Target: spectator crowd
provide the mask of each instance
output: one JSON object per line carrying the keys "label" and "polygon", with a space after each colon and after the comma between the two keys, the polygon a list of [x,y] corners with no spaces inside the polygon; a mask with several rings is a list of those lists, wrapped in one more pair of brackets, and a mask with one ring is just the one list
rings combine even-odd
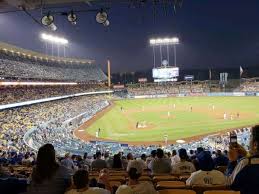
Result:
{"label": "spectator crowd", "polygon": [[161,148],[154,149],[148,154],[143,154],[139,157],[133,153],[118,152],[111,155],[107,152],[101,152],[97,150],[93,156],[89,156],[86,152],[84,155],[71,155],[69,152],[62,156],[56,154],[56,147],[48,143],[43,145],[39,148],[37,153],[27,152],[18,152],[14,151],[10,152],[0,151],[0,180],[5,183],[0,185],[0,191],[7,193],[25,193],[32,194],[36,193],[43,194],[47,193],[50,194],[75,194],[73,193],[94,194],[98,193],[103,194],[115,193],[118,194],[133,194],[137,193],[146,194],[154,194],[164,189],[172,188],[190,189],[194,190],[199,194],[204,190],[217,189],[226,190],[230,189],[239,191],[243,194],[257,194],[258,178],[259,125],[251,129],[250,147],[248,153],[240,144],[236,143],[229,144],[228,150],[217,150],[211,151],[201,147],[187,151],[184,147],[177,150],[166,151]]}
{"label": "spectator crowd", "polygon": [[0,87],[0,105],[4,105],[8,104],[21,102],[46,98],[68,95],[86,92],[93,92],[107,90],[107,89],[104,85],[96,84],[79,84],[77,85],[52,86],[32,86],[18,87],[20,86],[14,87]]}
{"label": "spectator crowd", "polygon": [[22,55],[17,55],[19,54],[4,51],[0,49],[0,77],[5,78],[33,79],[44,80],[51,80],[74,81],[82,82],[87,81],[103,81],[108,80],[106,76],[101,69],[101,68],[96,65],[90,64],[72,63],[68,62],[48,60],[36,59],[32,57],[26,57]]}

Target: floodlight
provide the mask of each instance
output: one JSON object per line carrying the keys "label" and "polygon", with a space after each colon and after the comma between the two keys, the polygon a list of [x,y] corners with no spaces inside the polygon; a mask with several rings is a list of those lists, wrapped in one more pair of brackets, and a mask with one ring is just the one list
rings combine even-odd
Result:
{"label": "floodlight", "polygon": [[73,25],[76,25],[77,18],[76,13],[75,15],[73,11],[72,11],[68,14],[67,18],[69,22]]}
{"label": "floodlight", "polygon": [[57,30],[57,28],[55,24],[54,23],[54,17],[53,16],[48,14],[48,15],[43,16],[41,20],[41,23],[45,26],[47,26],[50,30],[55,31]]}
{"label": "floodlight", "polygon": [[172,43],[178,44],[179,42],[179,38],[175,37],[173,38],[172,39]]}
{"label": "floodlight", "polygon": [[48,34],[42,33],[41,36],[42,39],[49,42],[59,44],[64,44],[62,45],[68,44],[68,40],[66,39],[55,36]]}
{"label": "floodlight", "polygon": [[162,38],[164,39],[160,38],[154,39],[150,39],[150,45],[159,45],[157,46],[162,45],[177,44],[179,44],[179,38],[175,37],[171,38]]}
{"label": "floodlight", "polygon": [[102,10],[99,10],[101,11],[97,13],[96,18],[96,22],[100,24],[104,24],[107,20],[108,16],[107,13]]}
{"label": "floodlight", "polygon": [[109,26],[110,24],[109,20],[106,20],[103,24],[105,27]]}
{"label": "floodlight", "polygon": [[151,45],[155,44],[156,40],[154,39],[150,39],[150,43]]}

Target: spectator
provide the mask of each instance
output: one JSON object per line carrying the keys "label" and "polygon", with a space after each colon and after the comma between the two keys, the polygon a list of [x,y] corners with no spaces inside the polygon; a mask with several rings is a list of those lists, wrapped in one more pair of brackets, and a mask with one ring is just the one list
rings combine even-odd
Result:
{"label": "spectator", "polygon": [[61,166],[56,162],[55,153],[54,147],[50,144],[46,144],[40,148],[38,152],[37,161],[36,167],[33,170],[31,177],[31,183],[29,188],[28,189],[28,194],[63,194],[66,189],[70,184],[70,175],[68,172],[67,168]]}
{"label": "spectator", "polygon": [[153,150],[152,149],[151,154],[149,158],[147,158],[147,163],[148,169],[151,169],[151,161],[155,160],[157,154],[157,150]]}
{"label": "spectator", "polygon": [[139,182],[139,178],[141,177],[143,170],[142,165],[139,161],[135,160],[131,161],[130,162],[127,169],[127,170],[129,178],[128,184],[120,186],[116,192],[116,194],[155,194],[157,193],[153,185],[148,182]]}
{"label": "spectator", "polygon": [[226,176],[230,176],[234,170],[236,166],[242,158],[246,157],[247,153],[246,150],[240,145],[238,143],[236,147],[230,146],[229,149],[228,156],[229,160],[228,165],[226,171]]}
{"label": "spectator", "polygon": [[96,152],[96,158],[92,163],[92,169],[100,169],[107,168],[107,164],[106,161],[101,159],[101,152],[97,151],[99,152]]}
{"label": "spectator", "polygon": [[67,153],[66,152],[65,157],[62,161],[61,159],[61,165],[65,167],[70,170],[74,170],[75,168],[74,163],[72,159],[73,158],[71,158],[69,153]]}
{"label": "spectator", "polygon": [[86,170],[89,171],[87,170],[91,169],[91,163],[92,163],[91,159],[88,158],[88,153],[86,153],[88,152],[84,153],[83,160],[81,162],[81,167]]}
{"label": "spectator", "polygon": [[225,185],[226,183],[225,177],[224,174],[217,170],[214,170],[214,165],[213,160],[209,152],[207,151],[202,151],[197,155],[198,163],[199,161],[200,170],[197,171],[192,173],[190,177],[187,179],[186,184],[186,185],[191,186],[195,185],[204,186],[221,185]]}
{"label": "spectator", "polygon": [[214,161],[215,167],[222,166],[227,166],[228,164],[228,158],[222,154],[221,150],[217,150],[216,153],[216,158],[215,156]]}
{"label": "spectator", "polygon": [[151,161],[151,170],[153,174],[160,173],[170,173],[171,171],[171,167],[170,160],[165,158],[164,157],[164,153],[162,149],[158,148],[157,151],[157,158],[155,160]]}
{"label": "spectator", "polygon": [[175,174],[181,175],[186,174],[190,174],[194,172],[195,171],[195,167],[194,167],[193,163],[186,161],[188,160],[188,156],[186,150],[182,148],[178,151],[180,159],[180,162],[176,163],[173,167],[172,165],[172,173]]}
{"label": "spectator", "polygon": [[232,182],[231,188],[235,190],[239,190],[242,194],[257,194],[258,192],[259,169],[259,125],[257,125],[252,128],[251,134],[250,145],[250,151],[251,157],[243,159],[238,163],[231,176],[230,179]]}
{"label": "spectator", "polygon": [[128,153],[127,155],[127,159],[125,160],[123,160],[123,167],[126,167],[127,168],[129,162],[135,158],[133,157],[132,153]]}
{"label": "spectator", "polygon": [[146,155],[144,154],[142,154],[140,158],[138,160],[142,165],[143,170],[144,169],[147,169],[146,159]]}
{"label": "spectator", "polygon": [[197,155],[205,150],[203,149],[205,148],[199,147],[196,149],[196,156],[194,160],[192,160],[192,162],[194,165],[196,170],[199,170],[200,169],[199,164],[197,159]]}
{"label": "spectator", "polygon": [[72,189],[66,192],[65,194],[110,194],[110,191],[100,188],[97,187],[89,188],[89,175],[87,171],[85,170],[79,170],[74,174],[73,178],[73,182],[75,187],[75,189]]}
{"label": "spectator", "polygon": [[112,168],[122,169],[122,163],[121,159],[120,154],[115,154],[113,159],[113,163]]}
{"label": "spectator", "polygon": [[179,162],[180,162],[180,159],[178,155],[177,154],[176,150],[173,150],[172,153],[171,162],[172,166],[173,166]]}
{"label": "spectator", "polygon": [[194,154],[194,150],[190,150],[190,159],[191,161],[195,159],[196,157],[195,152]]}

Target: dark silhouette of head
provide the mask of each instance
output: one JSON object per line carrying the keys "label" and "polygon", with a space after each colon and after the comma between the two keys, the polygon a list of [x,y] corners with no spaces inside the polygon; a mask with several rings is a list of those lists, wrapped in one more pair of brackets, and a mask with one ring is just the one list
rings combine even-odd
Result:
{"label": "dark silhouette of head", "polygon": [[155,158],[157,154],[157,150],[152,150],[151,153],[151,157],[154,158]]}
{"label": "dark silhouette of head", "polygon": [[100,151],[97,151],[96,154],[96,158],[99,159],[100,159],[102,155]]}
{"label": "dark silhouette of head", "polygon": [[186,149],[182,148],[178,150],[179,156],[181,160],[187,160],[188,158],[188,157]]}
{"label": "dark silhouette of head", "polygon": [[113,163],[112,167],[115,168],[122,168],[122,164],[120,154],[115,154],[113,159]]}
{"label": "dark silhouette of head", "polygon": [[59,166],[56,161],[55,152],[55,150],[52,144],[46,144],[39,148],[39,149],[37,157],[36,169],[35,170],[32,174],[32,180],[38,183],[42,183],[43,181],[47,179],[51,179],[52,177],[55,173]]}
{"label": "dark silhouette of head", "polygon": [[204,171],[210,171],[214,169],[214,163],[212,158],[210,152],[206,151],[204,151],[200,152],[197,156],[198,161],[199,165],[199,168]]}
{"label": "dark silhouette of head", "polygon": [[81,189],[87,187],[88,187],[89,181],[89,176],[88,171],[84,170],[78,170],[78,172],[77,170],[73,176],[73,180],[74,184],[76,187],[76,189]]}
{"label": "dark silhouette of head", "polygon": [[159,158],[163,158],[164,156],[164,151],[162,149],[158,148],[157,151],[157,157]]}

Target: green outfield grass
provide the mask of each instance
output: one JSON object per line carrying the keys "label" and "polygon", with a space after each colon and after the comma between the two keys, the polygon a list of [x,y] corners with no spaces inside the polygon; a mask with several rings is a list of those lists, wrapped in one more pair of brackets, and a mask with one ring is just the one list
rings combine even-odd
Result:
{"label": "green outfield grass", "polygon": [[[163,141],[164,135],[168,135],[168,140],[175,140],[215,132],[226,129],[235,128],[251,125],[259,123],[259,97],[180,97],[176,98],[145,99],[129,100],[125,100],[115,101],[112,109],[86,129],[88,133],[94,136],[99,127],[101,129],[100,136],[102,138],[119,141],[136,142],[140,142]],[[136,127],[137,122],[146,123],[146,128],[142,129]],[[224,121],[223,116],[224,112],[227,112],[228,119]],[[192,113],[190,109],[191,105],[193,109]],[[214,104],[215,109],[211,108]],[[240,115],[238,119],[237,112]],[[121,107],[123,107],[123,111],[121,111]]]}

